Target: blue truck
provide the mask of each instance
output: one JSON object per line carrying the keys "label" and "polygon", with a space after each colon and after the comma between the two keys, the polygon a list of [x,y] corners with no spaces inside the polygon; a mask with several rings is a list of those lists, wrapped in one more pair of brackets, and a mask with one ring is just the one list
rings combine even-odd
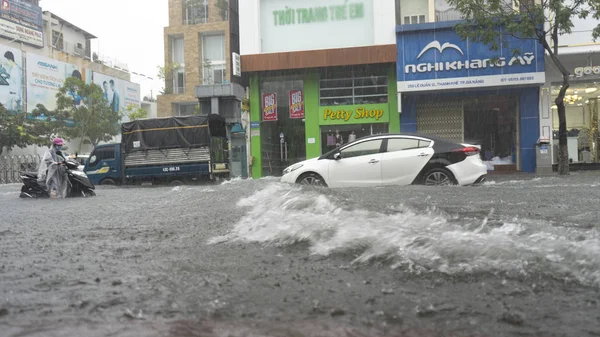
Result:
{"label": "blue truck", "polygon": [[96,146],[86,163],[84,170],[94,185],[167,184],[174,186],[204,180],[228,179],[230,174],[229,147],[224,117],[214,114],[206,116],[195,116],[156,118],[143,119],[121,124],[121,143],[103,144]]}

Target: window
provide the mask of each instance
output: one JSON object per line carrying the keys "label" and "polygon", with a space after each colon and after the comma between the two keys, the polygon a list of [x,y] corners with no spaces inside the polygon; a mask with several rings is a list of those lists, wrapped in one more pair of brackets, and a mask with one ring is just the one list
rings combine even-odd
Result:
{"label": "window", "polygon": [[223,33],[219,35],[204,35],[202,39],[203,63],[203,80],[204,84],[218,84],[226,82],[226,66],[225,43],[225,37]]}
{"label": "window", "polygon": [[190,4],[185,11],[184,24],[191,25],[199,24],[208,22],[208,0],[204,0],[202,1],[198,1],[194,4]]}
{"label": "window", "polygon": [[183,94],[185,91],[185,75],[183,71],[183,69],[177,69],[174,78],[174,90],[173,90],[175,94]]}
{"label": "window", "polygon": [[368,74],[364,71],[343,71],[335,72],[336,71],[324,75],[320,81],[320,106],[345,105],[370,104],[379,103],[388,103],[388,80],[387,75],[384,75],[382,71],[374,74]]}
{"label": "window", "polygon": [[179,116],[186,116],[195,115],[197,111],[199,108],[198,104],[192,104],[179,104],[178,106],[179,110],[178,112]]}
{"label": "window", "polygon": [[426,23],[425,19],[425,15],[414,15],[410,16],[405,16],[404,19],[404,24],[417,24]]}
{"label": "window", "polygon": [[57,49],[60,50],[64,50],[63,34],[60,32],[52,30],[52,46]]}
{"label": "window", "polygon": [[184,64],[184,39],[182,38],[173,38],[172,41],[172,59],[173,63],[176,63],[182,65]]}
{"label": "window", "polygon": [[376,140],[372,140],[359,143],[355,145],[350,146],[346,148],[341,151],[341,158],[346,159],[344,158],[349,158],[374,154],[379,153],[381,146],[382,142],[381,138]]}
{"label": "window", "polygon": [[89,167],[96,167],[101,161],[106,160],[112,160],[116,157],[114,155],[115,147],[113,146],[107,146],[109,147],[105,147],[97,149],[90,158],[89,161]]}
{"label": "window", "polygon": [[429,146],[431,142],[429,141],[415,139],[407,138],[391,138],[393,139],[388,139],[387,152],[403,151],[403,150],[419,148],[424,148]]}

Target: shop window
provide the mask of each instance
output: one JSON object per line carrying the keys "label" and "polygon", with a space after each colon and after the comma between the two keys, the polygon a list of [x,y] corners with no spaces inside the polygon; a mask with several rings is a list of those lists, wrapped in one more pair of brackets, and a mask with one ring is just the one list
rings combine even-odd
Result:
{"label": "shop window", "polygon": [[341,151],[341,158],[345,159],[355,157],[375,154],[380,152],[382,143],[381,139],[373,140],[361,142],[355,145],[350,146],[346,148]]}
{"label": "shop window", "polygon": [[398,138],[394,139],[388,139],[387,152],[393,152],[406,150],[411,149],[420,148],[424,148],[429,146],[431,142],[422,140],[406,138]]}
{"label": "shop window", "polygon": [[320,106],[369,104],[387,103],[388,99],[388,79],[386,75],[368,75],[363,72],[351,71],[343,71],[339,72],[331,72],[322,77],[320,81]]}
{"label": "shop window", "polygon": [[380,123],[376,124],[357,124],[343,125],[321,126],[321,148],[322,154],[326,153],[340,146],[370,135],[381,134],[387,133],[389,129],[389,125],[386,123]]}

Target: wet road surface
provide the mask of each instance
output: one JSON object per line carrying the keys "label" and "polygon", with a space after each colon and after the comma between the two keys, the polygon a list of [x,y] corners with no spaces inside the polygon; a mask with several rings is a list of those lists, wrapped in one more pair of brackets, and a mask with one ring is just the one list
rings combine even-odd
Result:
{"label": "wet road surface", "polygon": [[94,199],[19,200],[19,185],[0,185],[0,336],[581,336],[600,336],[600,173],[577,173],[565,178],[498,177],[480,187],[418,187],[328,190],[304,189],[281,184],[272,179],[249,181],[236,180],[219,185],[173,187],[99,188]]}

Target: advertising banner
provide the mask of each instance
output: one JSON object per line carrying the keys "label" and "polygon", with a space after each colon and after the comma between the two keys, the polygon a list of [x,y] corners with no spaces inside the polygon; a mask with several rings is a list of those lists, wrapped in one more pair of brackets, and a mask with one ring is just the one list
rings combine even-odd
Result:
{"label": "advertising banner", "polygon": [[[461,39],[451,26],[429,30],[399,32],[397,41],[398,55],[397,66],[398,92],[406,92],[514,85],[545,83],[544,50],[536,40],[523,40],[507,36],[507,43],[499,51],[490,51],[489,46],[484,44]],[[518,50],[520,54],[515,54],[513,50]]]}
{"label": "advertising banner", "polygon": [[[97,84],[103,89],[104,97],[112,108],[114,112],[123,111],[128,105],[140,106],[140,88],[139,84],[133,83],[99,73],[93,71],[93,83]],[[126,118],[122,121],[127,122]]]}
{"label": "advertising banner", "polygon": [[19,112],[23,110],[22,73],[23,66],[22,61],[22,54],[20,50],[1,45],[0,46],[0,102],[9,112]]}
{"label": "advertising banner", "polygon": [[263,115],[263,121],[277,121],[277,93],[267,93],[262,95]]}
{"label": "advertising banner", "polygon": [[0,35],[12,39],[41,48],[44,47],[42,10],[41,7],[26,2],[21,0],[0,0]]}
{"label": "advertising banner", "polygon": [[30,113],[35,109],[38,104],[44,105],[47,109],[51,111],[56,109],[56,95],[64,83],[66,76],[66,63],[60,62],[31,53],[29,53],[26,58],[27,72],[27,112]]}
{"label": "advertising banner", "polygon": [[290,90],[289,93],[290,118],[295,119],[300,119],[305,117],[304,108],[304,101],[303,92],[300,90]]}

